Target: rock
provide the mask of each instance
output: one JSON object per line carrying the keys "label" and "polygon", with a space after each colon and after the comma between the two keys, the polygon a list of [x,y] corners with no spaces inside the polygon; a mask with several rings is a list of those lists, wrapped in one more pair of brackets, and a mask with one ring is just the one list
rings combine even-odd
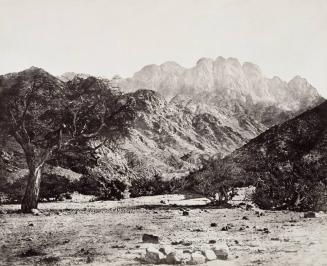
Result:
{"label": "rock", "polygon": [[204,264],[206,261],[205,255],[204,257],[201,253],[201,252],[198,251],[191,254],[191,261],[190,259],[189,264],[194,265],[200,264]]}
{"label": "rock", "polygon": [[167,203],[163,200],[161,200],[160,202],[161,204],[165,204]]}
{"label": "rock", "polygon": [[264,228],[263,231],[265,233],[269,233],[270,232],[268,228]]}
{"label": "rock", "polygon": [[161,262],[166,259],[166,256],[157,249],[153,247],[150,247],[146,249],[146,253],[144,259],[146,262],[151,263],[157,264]]}
{"label": "rock", "polygon": [[229,229],[229,227],[227,226],[223,226],[225,227],[222,227],[221,231],[228,231]]}
{"label": "rock", "polygon": [[166,263],[169,264],[181,264],[182,260],[183,262],[184,256],[184,255],[182,251],[178,250],[179,251],[175,251],[168,254],[165,260]]}
{"label": "rock", "polygon": [[36,216],[40,216],[41,214],[41,212],[37,209],[33,209],[32,208],[31,213]]}
{"label": "rock", "polygon": [[216,260],[217,258],[217,257],[213,250],[209,249],[208,249],[204,251],[203,254],[206,258],[208,261]]}
{"label": "rock", "polygon": [[143,230],[143,226],[137,225],[136,228],[136,230]]}
{"label": "rock", "polygon": [[162,246],[159,250],[161,252],[166,255],[170,254],[171,253],[175,252],[175,249],[172,247],[168,245],[164,245],[166,246]]}
{"label": "rock", "polygon": [[143,234],[142,238],[142,242],[145,243],[149,243],[158,244],[159,242],[159,237],[154,235],[148,234]]}
{"label": "rock", "polygon": [[183,216],[189,216],[189,212],[187,211],[183,211],[182,215],[183,213]]}
{"label": "rock", "polygon": [[28,226],[32,226],[31,227],[35,225],[33,223],[29,223]]}
{"label": "rock", "polygon": [[216,240],[209,240],[209,244],[215,244],[216,242]]}
{"label": "rock", "polygon": [[272,237],[271,240],[274,241],[278,241],[281,240],[277,237]]}
{"label": "rock", "polygon": [[311,211],[309,212],[304,213],[304,218],[316,218],[317,216],[318,215],[314,212]]}
{"label": "rock", "polygon": [[181,244],[185,246],[191,246],[192,244],[192,242],[186,241],[180,241],[180,245]]}
{"label": "rock", "polygon": [[243,215],[242,220],[248,220],[250,219],[246,216],[244,216]]}
{"label": "rock", "polygon": [[228,246],[224,243],[219,243],[212,247],[213,252],[214,252],[218,259],[222,259],[225,260],[227,259],[229,254],[229,250]]}
{"label": "rock", "polygon": [[217,227],[217,223],[211,223],[210,226],[213,227]]}
{"label": "rock", "polygon": [[246,210],[250,210],[254,208],[252,205],[248,204],[246,204]]}
{"label": "rock", "polygon": [[264,211],[260,210],[256,210],[255,213],[258,217],[263,216],[265,215]]}

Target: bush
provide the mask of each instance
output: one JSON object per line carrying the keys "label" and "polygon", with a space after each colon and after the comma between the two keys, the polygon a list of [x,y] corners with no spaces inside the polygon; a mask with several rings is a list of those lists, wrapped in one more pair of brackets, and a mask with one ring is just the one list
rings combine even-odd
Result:
{"label": "bush", "polygon": [[283,164],[269,163],[269,171],[261,176],[255,185],[255,190],[252,196],[252,200],[262,209],[274,209],[278,210],[285,209],[300,211],[317,210],[326,204],[326,179],[316,172],[314,167],[299,163],[291,164],[288,162]]}
{"label": "bush", "polygon": [[109,179],[99,174],[93,174],[91,175],[86,175],[82,177],[76,185],[76,189],[79,193],[88,195],[92,195],[96,196],[100,200],[119,200],[125,198],[125,195],[128,185],[127,183],[121,180],[115,179]]}
{"label": "bush", "polygon": [[229,174],[229,169],[223,161],[218,159],[209,158],[202,160],[202,168],[199,170],[190,174],[186,179],[186,185],[184,189],[193,191],[202,195],[210,199],[213,204],[218,205],[226,204],[230,200],[236,195],[236,188],[238,183],[230,179]]}
{"label": "bush", "polygon": [[132,180],[129,190],[131,197],[147,196],[158,195],[167,194],[171,193],[175,191],[177,186],[178,186],[178,181],[174,178],[170,180],[164,180],[160,175],[156,175],[151,178],[147,179],[143,178],[140,178]]}

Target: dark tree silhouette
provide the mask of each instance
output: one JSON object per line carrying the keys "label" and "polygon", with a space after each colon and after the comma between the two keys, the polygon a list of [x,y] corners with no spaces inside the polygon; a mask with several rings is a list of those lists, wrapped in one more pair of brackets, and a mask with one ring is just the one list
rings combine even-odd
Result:
{"label": "dark tree silhouette", "polygon": [[[43,71],[35,71],[30,75],[20,75],[12,80],[0,79],[0,122],[2,127],[7,129],[8,133],[13,136],[23,149],[29,171],[26,189],[21,206],[22,212],[29,212],[37,208],[43,165],[64,153],[84,153],[96,159],[95,152],[99,147],[118,136],[120,137],[128,133],[124,126],[124,121],[129,121],[129,117],[132,103],[123,99],[120,93],[110,90],[105,82],[92,77],[85,79],[76,78],[70,82],[64,83]],[[90,140],[98,137],[102,141],[96,146],[88,145]]]}

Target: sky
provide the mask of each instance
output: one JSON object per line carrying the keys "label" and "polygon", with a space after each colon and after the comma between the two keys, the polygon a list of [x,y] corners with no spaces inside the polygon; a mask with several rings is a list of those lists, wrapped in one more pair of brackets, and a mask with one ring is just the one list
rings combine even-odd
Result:
{"label": "sky", "polygon": [[32,66],[40,67],[55,75],[59,75],[65,72],[86,73],[110,78],[117,74],[123,77],[129,77],[146,65],[174,61],[185,67],[191,67],[202,57],[216,58],[217,56],[236,57],[242,62],[248,61],[259,65],[266,77],[278,76],[287,81],[297,75],[304,77],[325,97],[327,97],[327,0],[322,0],[0,0],[0,74],[19,71]]}

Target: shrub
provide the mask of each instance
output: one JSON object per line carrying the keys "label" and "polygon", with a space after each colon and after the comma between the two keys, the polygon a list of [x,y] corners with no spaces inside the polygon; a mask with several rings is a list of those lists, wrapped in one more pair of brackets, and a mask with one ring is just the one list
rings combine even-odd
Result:
{"label": "shrub", "polygon": [[255,185],[255,190],[252,196],[253,201],[261,208],[266,209],[287,209],[300,211],[317,210],[323,205],[326,204],[326,179],[317,172],[315,167],[311,165],[307,165],[303,163],[296,163],[292,164],[288,162],[283,164],[271,163],[269,165],[269,172],[262,174]]}
{"label": "shrub", "polygon": [[171,193],[176,190],[176,188],[178,185],[178,181],[174,178],[170,180],[164,180],[162,176],[158,175],[154,175],[153,177],[148,179],[144,178],[140,178],[132,180],[129,190],[131,197],[147,196],[156,195],[168,194]]}
{"label": "shrub", "polygon": [[79,181],[76,185],[76,189],[79,193],[88,195],[92,195],[96,196],[100,200],[119,200],[124,198],[126,190],[127,190],[128,184],[122,180],[116,179],[109,179],[99,174],[95,174],[89,175],[84,175]]}
{"label": "shrub", "polygon": [[230,179],[229,174],[229,170],[226,164],[224,164],[222,160],[215,158],[202,159],[202,167],[201,169],[190,174],[186,179],[186,185],[184,189],[193,191],[202,195],[210,199],[213,204],[218,205],[226,204],[230,200],[236,195],[236,188],[238,183]]}

